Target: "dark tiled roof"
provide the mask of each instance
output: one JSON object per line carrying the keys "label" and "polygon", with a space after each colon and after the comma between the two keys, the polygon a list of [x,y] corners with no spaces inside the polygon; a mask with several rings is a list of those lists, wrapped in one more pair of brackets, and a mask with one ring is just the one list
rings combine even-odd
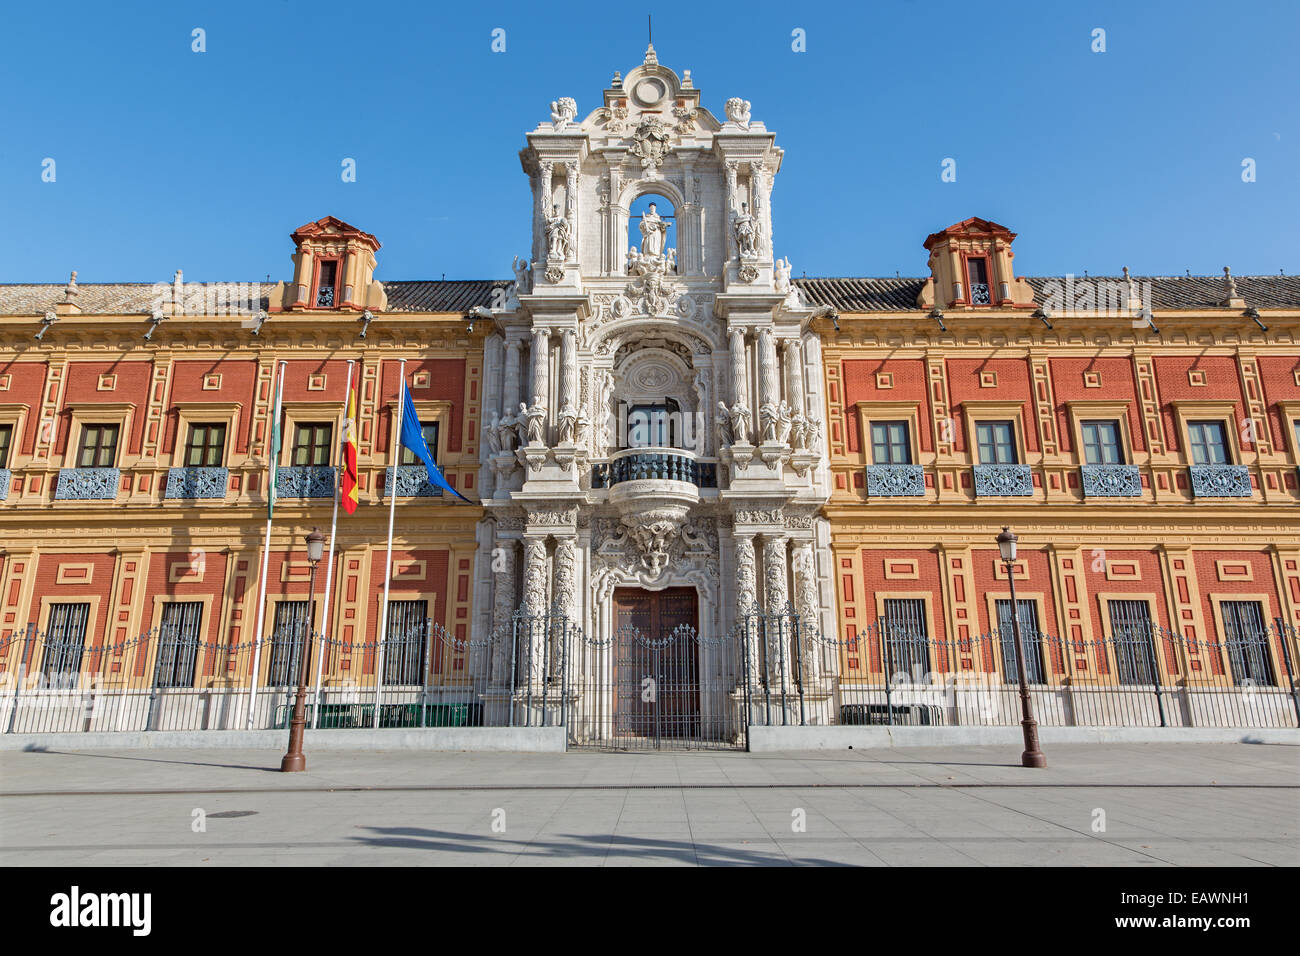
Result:
{"label": "dark tiled roof", "polygon": [[[154,283],[79,284],[75,301],[83,313],[102,314],[148,314],[152,312],[157,296]],[[255,282],[251,283],[185,283],[185,295],[196,297],[190,311],[201,313],[207,309],[244,314],[266,309],[273,283]],[[65,284],[0,284],[0,314],[39,315],[51,310],[65,299]],[[170,295],[171,284],[161,283],[167,290]]]}
{"label": "dark tiled roof", "polygon": [[[798,278],[794,284],[804,291],[811,305],[832,305],[842,312],[905,311],[917,309],[917,298],[926,278],[895,278]],[[1218,307],[1227,296],[1223,276],[1132,276],[1139,298],[1149,282],[1151,308],[1155,310],[1182,310]],[[1234,276],[1238,296],[1249,306],[1260,308],[1300,308],[1300,276]],[[1065,277],[1026,277],[1037,302],[1045,302],[1052,295],[1054,282],[1059,295],[1064,293]],[[1099,287],[1122,287],[1126,280],[1123,276],[1075,276],[1076,296],[1082,292],[1085,283],[1093,283]]]}
{"label": "dark tiled roof", "polygon": [[392,312],[464,312],[476,306],[492,307],[492,289],[509,287],[511,280],[413,280],[409,281],[386,281],[382,283],[388,299],[387,311]]}
{"label": "dark tiled roof", "polygon": [[830,305],[843,312],[902,311],[915,309],[918,295],[926,280],[922,278],[804,278],[795,280],[794,284],[803,290],[810,305]]}

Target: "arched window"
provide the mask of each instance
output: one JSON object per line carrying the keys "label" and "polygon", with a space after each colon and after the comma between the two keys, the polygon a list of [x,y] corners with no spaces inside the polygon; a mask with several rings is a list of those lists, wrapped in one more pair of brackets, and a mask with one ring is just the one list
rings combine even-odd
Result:
{"label": "arched window", "polygon": [[680,447],[681,435],[680,422],[681,414],[679,402],[666,397],[662,403],[643,403],[632,405],[628,411],[625,446],[629,448],[644,447]]}
{"label": "arched window", "polygon": [[675,259],[676,240],[675,209],[671,200],[660,194],[648,193],[637,197],[630,205],[628,228],[628,248],[635,248],[640,256],[657,255]]}

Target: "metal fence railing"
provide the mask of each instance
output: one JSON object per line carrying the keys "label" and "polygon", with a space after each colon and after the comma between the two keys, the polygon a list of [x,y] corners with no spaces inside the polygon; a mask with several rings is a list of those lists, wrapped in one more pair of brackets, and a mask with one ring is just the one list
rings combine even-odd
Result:
{"label": "metal fence railing", "polygon": [[[685,624],[658,635],[621,627],[603,641],[588,636],[558,609],[520,613],[479,638],[427,619],[400,618],[382,642],[358,642],[313,634],[304,672],[302,622],[255,642],[225,644],[203,641],[185,617],[126,641],[96,643],[74,615],[41,632],[31,625],[0,637],[0,733],[287,728],[300,673],[306,673],[306,726],[317,729],[506,726],[566,726],[572,744],[609,747],[744,747],[747,726],[860,724],[1015,725],[1020,719],[1014,636],[1006,628],[963,639],[935,639],[907,608],[843,637],[824,634],[790,609],[743,614],[732,632],[707,637]],[[1025,668],[1035,718],[1044,726],[1217,727],[1280,728],[1300,726],[1297,631],[1288,623],[1238,620],[1225,636],[1206,639],[1163,628],[1144,619],[1117,619],[1101,638],[1075,641],[1024,628]]]}
{"label": "metal fence railing", "polygon": [[[963,639],[935,639],[913,623],[882,619],[841,639],[801,625],[792,610],[782,614],[753,615],[747,619],[751,649],[765,664],[750,673],[750,724],[768,725],[887,724],[1012,726],[1021,720],[1013,631],[1010,627]],[[1135,622],[1095,640],[1073,640],[1023,629],[1027,685],[1035,718],[1043,726],[1093,726],[1290,728],[1300,726],[1300,693],[1295,665],[1300,656],[1295,629],[1280,619],[1271,624],[1209,640],[1182,634],[1148,622]]]}

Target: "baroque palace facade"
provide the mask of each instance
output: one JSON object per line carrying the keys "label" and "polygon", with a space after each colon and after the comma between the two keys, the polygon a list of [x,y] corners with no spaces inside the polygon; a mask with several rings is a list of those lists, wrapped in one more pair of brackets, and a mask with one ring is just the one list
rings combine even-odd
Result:
{"label": "baroque palace facade", "polygon": [[[584,635],[566,695],[592,720],[631,701],[641,666],[617,651],[630,629],[661,636],[686,626],[700,644],[674,666],[695,697],[672,711],[697,731],[739,706],[737,686],[799,681],[801,697],[824,701],[890,667],[862,630],[900,620],[929,644],[927,671],[998,673],[1007,662],[974,639],[1008,624],[1009,582],[994,539],[1003,524],[1020,532],[1017,615],[1031,630],[1079,643],[1043,651],[1029,676],[1042,686],[1094,681],[1125,670],[1122,660],[1082,650],[1138,619],[1195,641],[1279,627],[1261,646],[1270,672],[1237,673],[1221,655],[1156,648],[1153,667],[1172,683],[1195,672],[1284,683],[1291,667],[1283,635],[1300,621],[1300,277],[1049,279],[1016,276],[1009,229],[971,218],[927,237],[928,273],[919,278],[796,279],[773,243],[771,201],[783,150],[740,98],[715,118],[690,80],[660,65],[653,50],[582,119],[572,98],[556,100],[519,155],[532,187],[532,248],[510,280],[390,282],[375,278],[381,248],[377,238],[329,216],[293,232],[293,275],[279,284],[81,284],[0,286],[0,666],[11,675],[51,669],[25,656],[24,627],[76,635],[88,652],[179,621],[210,646],[267,640],[302,616],[309,572],[302,537],[313,525],[328,529],[349,361],[356,386],[360,508],[339,522],[329,574],[327,685],[380,668],[372,651],[382,614],[388,489],[400,498],[390,595],[403,614],[432,619],[465,659],[422,658],[412,684],[470,666],[505,700],[512,669],[547,670],[546,650],[503,646],[518,608],[555,608]],[[394,465],[400,361],[436,462],[472,506],[437,495],[412,457]],[[735,634],[754,609],[789,607],[812,643],[799,650],[737,648]],[[283,362],[282,435],[265,607],[258,606],[274,386]],[[289,684],[270,653],[257,664],[187,670],[186,681],[234,686]],[[103,658],[100,671],[158,672],[158,658],[129,664]]]}

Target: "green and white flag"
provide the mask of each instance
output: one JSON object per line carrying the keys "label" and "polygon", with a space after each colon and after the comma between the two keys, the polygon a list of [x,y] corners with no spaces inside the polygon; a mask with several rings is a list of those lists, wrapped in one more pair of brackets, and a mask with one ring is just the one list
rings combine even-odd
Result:
{"label": "green and white flag", "polygon": [[281,404],[283,384],[283,364],[281,364],[281,373],[278,377],[273,415],[272,416],[269,450],[268,481],[268,521],[272,520],[276,490],[278,471],[278,463],[282,447],[281,424]]}

